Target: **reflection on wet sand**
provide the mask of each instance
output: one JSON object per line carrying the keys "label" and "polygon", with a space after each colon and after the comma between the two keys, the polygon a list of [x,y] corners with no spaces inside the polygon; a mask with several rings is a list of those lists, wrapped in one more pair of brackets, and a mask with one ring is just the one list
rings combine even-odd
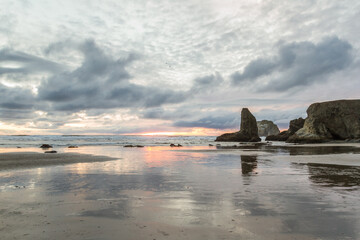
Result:
{"label": "reflection on wet sand", "polygon": [[359,154],[360,152],[360,148],[358,148],[350,146],[325,146],[307,147],[303,147],[305,146],[300,147],[292,146],[294,147],[289,147],[288,150],[290,155],[316,155],[335,154],[350,153],[355,154]]}
{"label": "reflection on wet sand", "polygon": [[347,153],[360,154],[360,147],[348,146],[317,146],[295,145],[275,145],[264,143],[258,143],[256,144],[248,144],[229,146],[217,146],[216,149],[237,149],[245,151],[253,151],[255,150],[278,154],[295,155],[316,155],[335,154]]}
{"label": "reflection on wet sand", "polygon": [[241,162],[242,174],[247,175],[251,173],[255,173],[255,171],[257,167],[257,156],[241,155],[240,158],[241,158]]}
{"label": "reflection on wet sand", "polygon": [[309,179],[313,182],[322,186],[333,187],[348,187],[353,190],[357,188],[351,188],[352,187],[360,187],[360,167],[350,166],[333,165],[327,164],[319,164],[311,163],[307,164],[310,176],[309,175]]}

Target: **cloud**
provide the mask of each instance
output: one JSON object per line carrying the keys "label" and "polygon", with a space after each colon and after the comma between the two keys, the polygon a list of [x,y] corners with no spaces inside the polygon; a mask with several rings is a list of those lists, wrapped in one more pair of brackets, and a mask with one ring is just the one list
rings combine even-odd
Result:
{"label": "cloud", "polygon": [[[209,93],[223,83],[223,79],[219,73],[210,74],[203,77],[194,78],[192,86],[185,90],[175,90],[165,84],[160,86],[149,84],[139,84],[127,69],[133,62],[142,59],[140,55],[134,52],[129,52],[118,57],[114,57],[106,52],[92,40],[81,42],[68,41],[51,44],[43,51],[56,59],[59,54],[73,53],[83,55],[80,65],[71,70],[60,67],[62,65],[36,56],[20,52],[4,50],[1,60],[5,62],[12,61],[18,63],[25,63],[23,69],[16,71],[31,74],[38,70],[51,72],[50,77],[42,77],[37,84],[36,91],[29,85],[17,85],[10,87],[0,83],[0,92],[2,96],[0,103],[0,109],[3,120],[10,119],[14,123],[24,124],[25,119],[29,121],[28,128],[36,127],[40,129],[55,129],[76,118],[76,113],[82,112],[89,114],[97,112],[93,118],[100,118],[103,113],[120,109],[129,109],[133,112],[143,115],[143,119],[170,119],[174,120],[184,118],[195,114],[194,110],[188,108],[181,112],[177,107],[170,111],[168,106],[166,112],[163,107],[165,105],[182,103],[195,98],[198,94]],[[112,130],[119,133],[126,130],[126,126],[122,126],[122,130]],[[37,116],[37,111],[42,113]]]}
{"label": "cloud", "polygon": [[205,128],[220,129],[239,128],[240,124],[240,114],[236,113],[228,113],[222,116],[210,115],[204,117],[197,120],[181,121],[175,121],[172,126],[179,127],[190,127],[188,128],[199,127]]}
{"label": "cloud", "polygon": [[168,106],[166,109],[162,107],[160,107],[144,109],[142,111],[134,113],[145,119],[151,119],[172,120],[176,120],[180,119],[189,118],[199,113],[198,111],[194,110],[193,106],[177,106],[179,107],[174,107],[169,109]]}
{"label": "cloud", "polygon": [[13,50],[8,48],[0,50],[0,75],[4,74],[15,73],[27,74],[41,72],[48,72],[55,73],[63,71],[65,68],[61,65],[56,63],[39,57],[22,52]]}
{"label": "cloud", "polygon": [[258,83],[257,91],[284,91],[299,86],[304,86],[313,84],[313,83],[325,80],[330,74],[347,68],[353,61],[352,48],[351,44],[336,37],[329,37],[316,44],[308,41],[288,43],[279,45],[278,54],[271,58],[259,58],[252,61],[246,65],[242,73],[236,72],[231,75],[232,82],[235,86],[247,82]]}
{"label": "cloud", "polygon": [[22,109],[2,109],[0,110],[1,114],[0,119],[3,121],[9,121],[13,123],[23,124],[25,119],[26,121],[36,116],[32,110]]}
{"label": "cloud", "polygon": [[262,76],[270,74],[277,66],[277,65],[273,60],[269,59],[260,59],[262,58],[251,61],[246,67],[245,66],[243,73],[236,72],[231,75],[234,84],[238,84],[242,82],[249,81],[256,79]]}
{"label": "cloud", "polygon": [[190,92],[191,94],[195,94],[201,92],[205,93],[213,90],[224,82],[224,80],[220,74],[221,73],[216,72],[216,73],[202,77],[201,77],[194,79],[192,88],[191,88]]}
{"label": "cloud", "polygon": [[[194,94],[203,93],[210,91],[223,82],[222,76],[218,73],[195,79],[192,87],[188,91],[177,90],[173,90],[165,85],[159,86],[141,85],[132,81],[133,77],[126,69],[132,62],[140,59],[139,55],[135,53],[129,53],[126,57],[118,58],[114,58],[106,53],[92,40],[88,40],[78,46],[79,51],[84,55],[83,63],[73,71],[68,71],[52,76],[38,88],[38,98],[51,103],[54,110],[63,111],[75,111],[87,109],[128,108],[134,107],[143,108],[149,108],[158,107],[167,104],[174,104],[183,102],[190,98],[194,97]],[[64,44],[58,43],[50,45],[45,52],[49,53],[67,49]]]}
{"label": "cloud", "polygon": [[14,88],[8,87],[0,83],[0,96],[1,94],[0,103],[0,108],[9,109],[30,109],[34,107],[36,101],[34,96],[30,90],[28,89],[18,88]]}
{"label": "cloud", "polygon": [[79,50],[83,53],[84,59],[81,66],[70,72],[64,72],[54,76],[47,80],[39,89],[39,99],[51,102],[55,110],[66,111],[75,111],[87,109],[127,108],[134,107],[156,107],[164,104],[177,103],[184,101],[188,96],[187,92],[181,91],[175,91],[168,88],[142,85],[131,82],[132,77],[126,69],[128,65],[139,58],[137,54],[131,52],[128,56],[121,58],[114,58],[105,53],[94,41],[88,40],[79,46]]}

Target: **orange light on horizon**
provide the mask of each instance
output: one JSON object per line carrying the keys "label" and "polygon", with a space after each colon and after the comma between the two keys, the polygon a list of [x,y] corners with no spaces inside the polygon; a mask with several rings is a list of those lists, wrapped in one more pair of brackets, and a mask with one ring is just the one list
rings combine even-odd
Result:
{"label": "orange light on horizon", "polygon": [[168,136],[183,135],[183,133],[181,132],[151,132],[147,133],[141,133],[137,135],[148,136]]}

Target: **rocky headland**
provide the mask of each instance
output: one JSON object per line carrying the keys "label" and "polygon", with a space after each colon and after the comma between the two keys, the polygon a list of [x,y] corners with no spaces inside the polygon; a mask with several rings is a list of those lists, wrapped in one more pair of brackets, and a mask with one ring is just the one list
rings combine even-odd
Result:
{"label": "rocky headland", "polygon": [[308,117],[305,119],[304,126],[286,140],[287,142],[296,143],[316,143],[337,140],[349,140],[360,139],[360,100],[338,100],[334,101],[324,102],[311,104],[307,110]]}
{"label": "rocky headland", "polygon": [[241,112],[241,120],[240,131],[232,133],[226,133],[218,137],[217,137],[215,141],[234,142],[257,142],[261,141],[258,134],[258,129],[256,119],[247,108],[243,108]]}
{"label": "rocky headland", "polygon": [[285,141],[291,143],[319,143],[333,141],[341,141],[360,142],[360,99],[356,100],[338,100],[311,104],[307,110],[307,119],[300,118],[296,119],[290,121],[288,130],[280,132],[277,127],[273,122],[265,120],[257,122],[255,118],[247,108],[243,108],[241,114],[241,124],[240,131],[232,133],[226,133],[216,138],[216,141],[241,142],[256,142],[261,141],[259,136],[267,136],[265,141]]}

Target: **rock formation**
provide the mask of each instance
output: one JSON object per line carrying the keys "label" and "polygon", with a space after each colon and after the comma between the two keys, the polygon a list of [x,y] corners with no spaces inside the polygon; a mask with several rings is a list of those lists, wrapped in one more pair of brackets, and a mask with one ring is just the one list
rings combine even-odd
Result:
{"label": "rock formation", "polygon": [[215,141],[220,141],[239,142],[257,142],[262,140],[259,137],[258,132],[257,123],[255,118],[247,108],[243,108],[241,112],[241,122],[240,131],[233,133],[226,133],[218,137],[217,137]]}
{"label": "rock formation", "polygon": [[308,143],[321,142],[332,140],[337,140],[356,139],[360,138],[360,100],[336,100],[338,101],[333,101],[311,104],[307,110],[308,116],[305,121],[304,126],[288,139],[288,142]]}
{"label": "rock formation", "polygon": [[306,119],[300,118],[292,120],[291,120],[289,124],[289,129],[280,133],[276,135],[271,135],[266,137],[266,141],[287,141],[289,137],[295,134],[295,132],[302,128],[304,124],[305,120]]}
{"label": "rock formation", "polygon": [[44,149],[53,148],[51,145],[47,144],[43,144],[39,147]]}
{"label": "rock formation", "polygon": [[276,135],[280,133],[278,126],[271,121],[266,120],[262,120],[257,122],[258,132],[259,136],[263,136]]}

